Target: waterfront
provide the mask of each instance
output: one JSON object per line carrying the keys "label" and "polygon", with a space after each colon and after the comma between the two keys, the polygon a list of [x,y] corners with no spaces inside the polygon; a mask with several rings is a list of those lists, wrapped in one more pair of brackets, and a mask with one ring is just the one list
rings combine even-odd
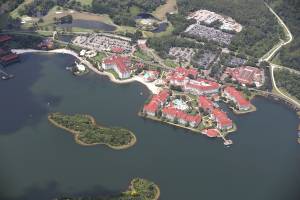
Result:
{"label": "waterfront", "polygon": [[[131,179],[135,177],[147,178],[160,186],[162,200],[202,199],[213,200],[225,199],[242,200],[298,200],[300,195],[298,189],[300,182],[300,146],[296,142],[298,121],[296,114],[286,106],[260,98],[253,99],[258,111],[241,116],[237,116],[230,113],[230,117],[237,123],[238,131],[229,137],[235,142],[231,148],[226,148],[218,141],[201,135],[185,134],[186,130],[176,128],[141,118],[137,114],[149,94],[148,90],[137,82],[119,85],[111,82],[104,76],[99,76],[91,73],[81,77],[72,76],[65,68],[73,63],[74,57],[63,55],[37,55],[30,54],[21,56],[22,61],[7,68],[8,72],[16,75],[15,79],[0,82],[1,96],[0,156],[1,162],[0,168],[1,192],[0,199],[40,200],[53,198],[62,194],[107,194],[126,190]],[[132,130],[137,136],[137,144],[128,150],[115,151],[103,146],[85,147],[76,144],[71,135],[50,125],[47,120],[47,112],[58,112],[69,113],[86,113],[92,115],[105,126],[119,126]]]}

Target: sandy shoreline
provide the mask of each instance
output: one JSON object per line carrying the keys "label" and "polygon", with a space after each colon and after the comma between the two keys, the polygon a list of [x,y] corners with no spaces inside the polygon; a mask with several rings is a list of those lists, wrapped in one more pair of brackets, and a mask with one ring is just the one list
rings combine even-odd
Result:
{"label": "sandy shoreline", "polygon": [[[51,118],[49,114],[48,116],[48,120],[55,126],[73,134],[74,136],[75,142],[80,145],[85,146],[86,146],[105,145],[115,150],[120,150],[127,149],[131,147],[135,144],[137,140],[135,135],[131,132],[130,132],[133,138],[130,142],[130,143],[125,145],[119,146],[113,146],[109,144],[105,143],[98,143],[88,144],[83,142],[78,138],[80,134],[80,133],[71,129],[65,127],[59,124],[52,119]],[[96,123],[95,119],[91,116],[90,115],[86,115],[92,122],[93,124],[98,126]]]}
{"label": "sandy shoreline", "polygon": [[17,54],[32,53],[51,53],[66,54],[71,55],[75,57],[79,60],[85,65],[92,71],[99,75],[103,75],[109,77],[110,81],[111,81],[117,84],[124,84],[131,83],[136,81],[143,84],[144,85],[154,94],[158,94],[160,90],[160,88],[154,85],[156,84],[152,83],[149,83],[143,80],[141,77],[137,76],[134,77],[129,79],[123,80],[119,80],[114,77],[111,73],[107,72],[101,72],[94,67],[90,62],[81,57],[75,52],[71,50],[67,49],[57,49],[48,51],[31,49],[12,49],[12,53],[13,52]]}

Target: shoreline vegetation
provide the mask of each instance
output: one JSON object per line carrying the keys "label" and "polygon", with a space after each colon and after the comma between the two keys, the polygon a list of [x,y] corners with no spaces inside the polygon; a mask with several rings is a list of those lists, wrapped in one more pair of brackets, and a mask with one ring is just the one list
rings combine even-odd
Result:
{"label": "shoreline vegetation", "polygon": [[67,115],[60,113],[50,113],[48,116],[48,120],[55,126],[69,132],[73,134],[75,139],[76,143],[83,146],[93,146],[103,144],[113,149],[118,150],[126,149],[131,147],[135,144],[137,140],[135,135],[131,131],[121,128],[108,128],[101,126],[97,125],[95,118],[89,115],[82,115],[78,114],[74,115]]}
{"label": "shoreline vegetation", "polygon": [[130,185],[127,191],[120,193],[122,194],[112,196],[102,197],[83,197],[69,198],[65,197],[54,199],[57,200],[84,200],[82,199],[96,200],[100,199],[107,200],[158,200],[160,196],[160,191],[159,187],[155,183],[145,179],[139,178],[134,178],[130,183]]}

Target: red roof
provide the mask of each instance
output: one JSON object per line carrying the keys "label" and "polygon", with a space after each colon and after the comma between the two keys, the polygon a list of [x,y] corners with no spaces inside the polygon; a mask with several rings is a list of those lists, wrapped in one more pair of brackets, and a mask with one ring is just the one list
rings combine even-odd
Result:
{"label": "red roof", "polygon": [[203,96],[199,96],[198,101],[199,107],[201,107],[205,110],[212,110],[214,108],[213,104],[207,97]]}
{"label": "red roof", "polygon": [[241,66],[243,67],[233,68],[235,69],[229,68],[226,69],[226,73],[229,73],[232,77],[234,79],[238,81],[239,83],[249,85],[255,83],[253,82],[258,80],[261,81],[263,74],[263,70],[255,67],[247,66]]}
{"label": "red roof", "polygon": [[243,97],[242,94],[233,87],[227,87],[223,90],[227,93],[236,100],[236,101],[238,105],[247,107],[251,105],[250,102]]}
{"label": "red roof", "polygon": [[6,62],[17,59],[19,56],[18,55],[14,53],[11,53],[7,55],[1,57],[0,60]]}
{"label": "red roof", "polygon": [[196,79],[198,80],[193,80],[189,81],[186,85],[186,87],[193,88],[203,91],[207,91],[219,89],[220,87],[220,85],[216,82],[204,79]]}
{"label": "red roof", "polygon": [[212,110],[212,115],[215,115],[213,116],[217,119],[216,120],[222,127],[227,126],[232,126],[232,122],[228,117],[226,113],[220,110],[215,108],[215,109]]}
{"label": "red roof", "polygon": [[129,72],[129,68],[128,66],[130,63],[130,59],[129,57],[113,56],[111,57],[110,57],[104,60],[104,63],[107,64],[111,64],[116,65],[120,72],[123,73],[127,73]]}
{"label": "red roof", "polygon": [[202,119],[200,115],[190,115],[179,109],[172,107],[166,107],[164,108],[163,108],[162,112],[163,114],[178,118],[179,119],[186,120],[184,121],[191,122],[200,123]]}
{"label": "red roof", "polygon": [[8,35],[0,35],[0,40],[1,44],[3,42],[5,42],[12,39],[12,37]]}
{"label": "red roof", "polygon": [[151,112],[156,112],[158,109],[159,105],[167,101],[167,99],[169,96],[170,95],[168,90],[163,90],[158,94],[153,96],[150,102],[144,106],[144,111]]}
{"label": "red roof", "polygon": [[217,137],[219,135],[219,131],[216,129],[208,129],[205,131],[207,136],[213,138],[213,137]]}
{"label": "red roof", "polygon": [[157,101],[150,101],[150,103],[145,105],[144,106],[144,111],[154,113],[158,110],[158,107],[159,105]]}
{"label": "red roof", "polygon": [[187,68],[182,67],[178,67],[175,69],[175,73],[180,74],[186,77],[189,75],[191,75],[195,77],[199,74],[198,73],[197,69],[193,68],[185,69]]}

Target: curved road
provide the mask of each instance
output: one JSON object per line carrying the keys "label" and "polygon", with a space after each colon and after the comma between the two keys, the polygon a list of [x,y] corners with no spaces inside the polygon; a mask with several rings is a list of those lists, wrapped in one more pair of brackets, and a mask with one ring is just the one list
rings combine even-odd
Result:
{"label": "curved road", "polygon": [[[293,40],[293,36],[290,31],[289,29],[283,21],[267,3],[266,5],[273,14],[274,14],[278,21],[281,26],[283,27],[286,34],[287,40],[285,41],[281,40],[277,45],[261,58],[260,60],[263,61],[269,62],[270,66],[270,70],[272,82],[273,86],[275,91],[282,96],[294,104],[299,108],[300,108],[300,103],[297,101],[288,96],[279,90],[279,88],[277,87],[274,75],[274,69],[277,68],[284,68],[288,69],[288,68],[274,64],[270,62],[271,58],[284,46],[292,42]],[[298,74],[300,73],[299,71]]]}

